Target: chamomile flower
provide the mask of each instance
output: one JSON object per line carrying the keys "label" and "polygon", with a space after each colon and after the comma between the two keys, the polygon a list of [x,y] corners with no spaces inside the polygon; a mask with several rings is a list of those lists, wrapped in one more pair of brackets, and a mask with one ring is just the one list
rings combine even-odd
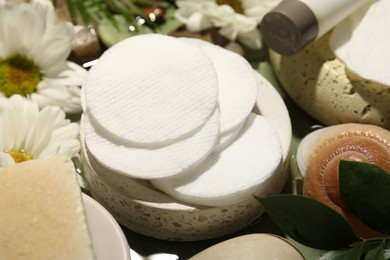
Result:
{"label": "chamomile flower", "polygon": [[72,157],[77,156],[80,149],[79,132],[79,125],[65,118],[65,112],[58,107],[52,106],[47,106],[40,110],[37,104],[19,95],[14,95],[7,99],[3,98],[0,99],[0,123],[1,127],[0,136],[0,167],[33,159],[43,159],[59,155],[64,155]]}
{"label": "chamomile flower", "polygon": [[219,33],[230,40],[233,41],[237,40],[246,46],[254,49],[258,49],[262,47],[261,37],[258,26],[264,15],[278,4],[282,0],[178,0],[176,3],[178,7],[175,14],[176,18],[184,23],[188,30],[196,32],[211,28],[219,28]]}
{"label": "chamomile flower", "polygon": [[29,3],[16,4],[0,0],[0,95],[8,98],[16,94],[22,95],[38,104],[40,108],[52,105],[59,106],[67,113],[76,113],[81,111],[80,98],[80,88],[88,71],[80,66],[67,60],[69,55],[74,34],[73,26],[67,22],[56,22],[54,7],[49,0],[34,0]]}

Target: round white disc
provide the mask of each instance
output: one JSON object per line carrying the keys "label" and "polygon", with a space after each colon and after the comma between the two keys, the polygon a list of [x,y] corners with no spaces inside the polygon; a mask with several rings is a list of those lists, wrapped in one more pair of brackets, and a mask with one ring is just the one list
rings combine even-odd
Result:
{"label": "round white disc", "polygon": [[232,141],[228,137],[235,137],[229,133],[236,131],[235,130],[239,131],[245,120],[252,110],[255,104],[258,90],[258,86],[256,77],[250,64],[241,56],[236,53],[202,40],[191,38],[180,38],[183,40],[198,46],[208,54],[214,64],[217,74],[219,84],[218,105],[220,112],[220,135],[226,138],[220,139],[221,148],[228,145],[224,143]]}
{"label": "round white disc", "polygon": [[210,154],[214,147],[217,139],[219,128],[219,113],[217,108],[199,131],[187,138],[178,141],[169,145],[158,148],[137,148],[113,136],[108,136],[98,125],[93,123],[93,119],[89,119],[86,115],[83,119],[82,132],[84,130],[86,146],[95,159],[105,167],[121,174],[136,178],[144,179],[161,178],[174,175],[179,174],[196,166]]}
{"label": "round white disc", "polygon": [[89,72],[84,87],[85,99],[89,117],[94,119],[105,131],[133,144],[143,147],[155,147],[168,144],[191,134],[203,124],[209,118],[217,104],[218,90],[218,82],[214,66],[208,55],[198,47],[169,36],[154,34],[134,36],[120,42],[107,50]]}
{"label": "round white disc", "polygon": [[198,205],[215,206],[219,206],[232,205],[262,192],[277,174],[275,174],[280,168],[282,160],[282,149],[278,134],[271,124],[264,117],[254,114],[250,114],[239,136],[234,142],[219,153],[213,153],[203,162],[199,166],[184,174],[167,178],[152,180],[153,185],[175,198],[182,201]]}

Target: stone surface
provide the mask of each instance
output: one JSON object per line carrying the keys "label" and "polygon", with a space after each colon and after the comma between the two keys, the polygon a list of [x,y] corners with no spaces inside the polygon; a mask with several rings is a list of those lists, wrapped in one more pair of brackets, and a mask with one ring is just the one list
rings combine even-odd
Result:
{"label": "stone surface", "polygon": [[202,251],[190,258],[190,260],[212,260],[216,259],[233,260],[239,259],[241,258],[247,260],[264,260],[268,259],[279,260],[302,260],[304,259],[301,253],[291,244],[285,239],[274,235],[263,233],[259,233],[257,234],[250,234],[237,237],[221,242]]}
{"label": "stone surface", "polygon": [[340,60],[335,57],[328,44],[329,33],[311,44],[294,56],[282,56],[274,52],[270,51],[270,59],[275,72],[280,82],[290,97],[305,111],[320,122],[326,125],[333,125],[343,123],[359,123],[374,124],[390,130],[390,87],[371,81],[362,78],[348,70]]}

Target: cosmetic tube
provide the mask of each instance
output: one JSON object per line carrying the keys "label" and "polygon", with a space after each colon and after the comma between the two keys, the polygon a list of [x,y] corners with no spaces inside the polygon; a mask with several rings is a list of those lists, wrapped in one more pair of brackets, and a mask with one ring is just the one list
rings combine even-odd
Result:
{"label": "cosmetic tube", "polygon": [[366,3],[372,2],[372,0],[285,0],[265,15],[260,25],[261,34],[265,44],[279,54],[286,56],[291,56],[299,51],[308,44],[322,36],[340,22]]}

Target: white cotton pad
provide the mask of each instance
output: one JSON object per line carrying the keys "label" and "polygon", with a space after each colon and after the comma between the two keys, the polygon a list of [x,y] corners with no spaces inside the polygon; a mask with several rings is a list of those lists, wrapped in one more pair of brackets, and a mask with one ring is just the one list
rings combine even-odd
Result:
{"label": "white cotton pad", "polygon": [[84,116],[83,130],[85,135],[85,140],[87,148],[96,160],[105,167],[121,174],[135,178],[146,179],[158,178],[176,175],[194,167],[204,160],[214,148],[218,136],[219,126],[219,113],[217,108],[212,115],[200,129],[192,135],[169,145],[158,148],[138,148],[129,144],[118,138],[110,136],[87,116]]}
{"label": "white cotton pad", "polygon": [[227,133],[221,134],[219,136],[215,147],[213,152],[219,152],[226,148],[228,146],[233,142],[234,142],[237,137],[240,133],[242,128],[243,128],[245,121],[244,122],[233,130]]}
{"label": "white cotton pad", "polygon": [[146,147],[155,147],[165,145],[191,134],[199,128],[211,115],[217,105],[218,89],[218,82],[214,66],[208,55],[198,47],[173,37],[155,34],[149,34],[131,37],[118,43],[106,51],[89,72],[84,85],[84,91],[89,117],[94,119],[107,132],[135,145]]}
{"label": "white cotton pad", "polygon": [[220,110],[220,135],[225,137],[221,139],[220,138],[218,146],[222,146],[220,149],[228,144],[234,136],[231,133],[235,131],[238,132],[243,123],[254,107],[256,100],[258,88],[257,80],[253,72],[253,69],[249,63],[241,56],[236,53],[202,40],[191,38],[180,38],[180,39],[201,47],[208,55],[214,64],[218,79],[219,85],[218,105]]}
{"label": "white cotton pad", "polygon": [[389,32],[390,18],[389,14],[390,10],[390,1],[387,0],[383,1],[376,1],[371,5],[369,9],[362,9],[357,12],[339,25],[333,31],[330,40],[330,46],[336,55],[346,66],[349,69],[361,77],[370,80],[389,86],[390,86],[390,75],[389,71],[390,57],[390,53],[388,49],[390,45],[390,34]]}
{"label": "white cotton pad", "polygon": [[82,87],[80,93],[80,101],[83,113],[87,113],[87,105],[85,97],[84,88],[85,87]]}
{"label": "white cotton pad", "polygon": [[152,184],[176,199],[186,202],[200,205],[213,206],[224,206],[234,204],[249,198],[253,195],[258,195],[262,193],[269,182],[272,181],[280,167],[282,159],[282,150],[278,134],[273,127],[264,117],[251,113],[248,117],[240,134],[234,142],[219,153],[213,153],[203,162],[197,167],[185,174],[167,178],[152,180]]}

